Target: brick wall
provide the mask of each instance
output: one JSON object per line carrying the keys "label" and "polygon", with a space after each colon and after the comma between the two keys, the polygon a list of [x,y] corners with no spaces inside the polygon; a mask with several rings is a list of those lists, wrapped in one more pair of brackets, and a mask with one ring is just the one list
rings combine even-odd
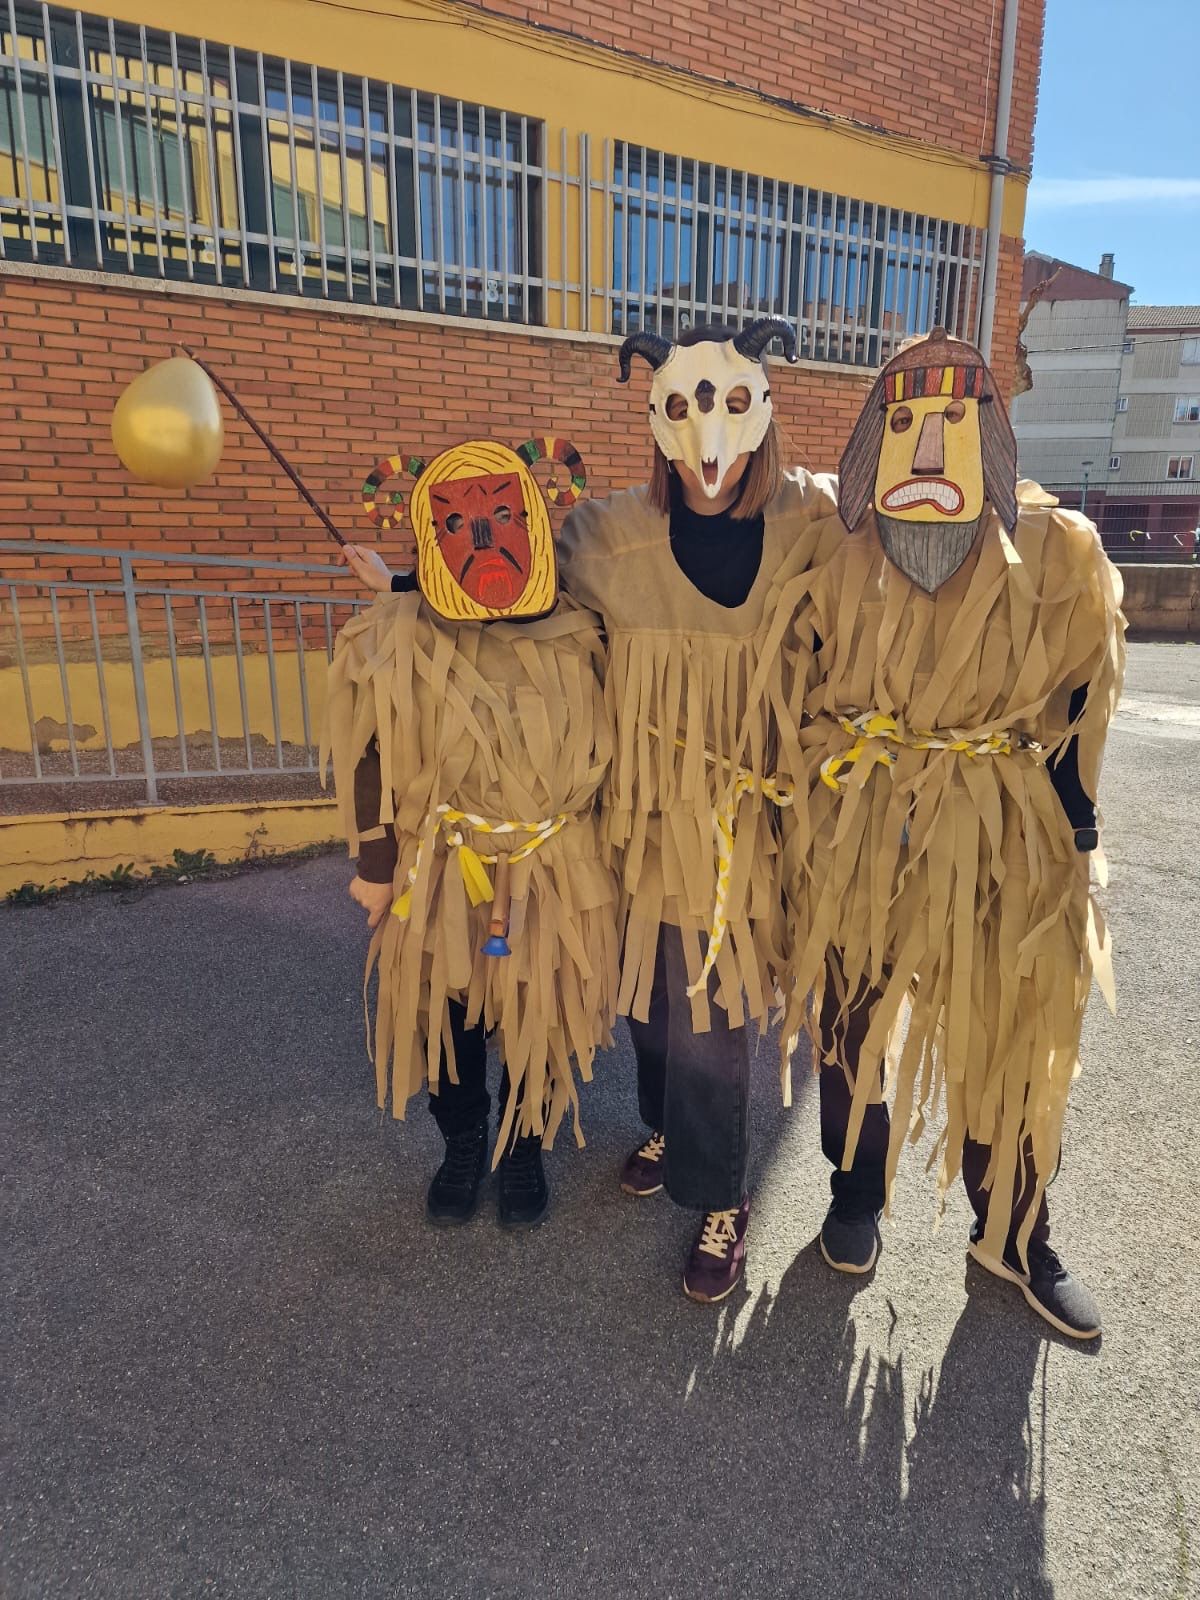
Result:
{"label": "brick wall", "polygon": [[[953,7],[942,0],[857,0],[851,8],[831,0],[711,0],[702,8],[692,0],[489,0],[476,8],[527,22],[538,23],[667,64],[867,123],[974,157],[990,152],[1004,0],[971,0]],[[1027,167],[1031,158],[1044,19],[1044,0],[1023,0],[1020,16],[1009,157]]]}
{"label": "brick wall", "polygon": [[[492,436],[514,444],[547,431],[567,435],[582,449],[594,494],[645,480],[650,453],[644,364],[626,389],[616,382],[613,345],[326,312],[306,305],[149,293],[115,284],[99,288],[61,280],[0,277],[0,537],[159,548],[172,552],[327,560],[330,541],[254,437],[227,409],[225,458],[211,483],[168,495],[132,482],[113,452],[109,431],[112,408],[123,387],[144,367],[173,353],[173,341],[203,352],[270,433],[347,536],[370,540],[376,532],[361,514],[361,479],[378,458],[403,451],[430,454],[465,437]],[[832,470],[869,385],[863,374],[780,370],[772,388],[792,461]],[[379,535],[389,554],[400,556],[403,534]]]}

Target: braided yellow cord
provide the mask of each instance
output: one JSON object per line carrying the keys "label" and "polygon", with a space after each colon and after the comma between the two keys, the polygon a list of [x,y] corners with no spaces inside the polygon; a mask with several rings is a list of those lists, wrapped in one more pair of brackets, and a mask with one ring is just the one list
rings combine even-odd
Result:
{"label": "braided yellow cord", "polygon": [[[686,990],[689,998],[704,989],[723,946],[728,924],[726,912],[736,836],[735,826],[737,810],[742,796],[757,791],[780,807],[793,804],[794,792],[792,786],[780,783],[770,777],[758,779],[747,768],[739,767],[732,789],[722,806],[713,812],[713,826],[717,855],[717,873],[713,913],[705,957],[699,978]],[[710,762],[716,759],[706,750],[706,757]]]}
{"label": "braided yellow cord", "polygon": [[462,811],[443,803],[427,816],[423,824],[416,856],[407,876],[406,887],[392,907],[392,915],[405,922],[411,913],[412,891],[419,875],[427,843],[439,830],[443,833],[448,849],[455,851],[471,903],[476,906],[493,899],[493,887],[485,866],[494,863],[500,858],[497,853],[480,852],[467,844],[459,825],[464,824],[473,831],[489,834],[525,833],[531,836],[527,842],[508,854],[509,862],[516,863],[531,855],[557,833],[571,818],[565,813],[532,824],[511,820],[496,822]]}
{"label": "braided yellow cord", "polygon": [[997,732],[980,739],[969,739],[952,729],[944,734],[905,732],[890,713],[864,712],[853,718],[838,716],[839,725],[856,740],[846,752],[826,758],[819,769],[822,783],[837,791],[849,775],[843,771],[866,757],[871,764],[894,765],[895,755],[887,746],[892,745],[914,749],[950,750],[973,758],[984,755],[1009,754],[1016,749],[1037,749],[1041,747],[1025,736],[1006,732]]}

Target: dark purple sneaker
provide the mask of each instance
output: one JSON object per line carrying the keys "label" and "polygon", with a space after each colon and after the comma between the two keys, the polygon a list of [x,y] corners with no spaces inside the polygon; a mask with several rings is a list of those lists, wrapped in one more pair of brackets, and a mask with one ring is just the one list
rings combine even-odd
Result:
{"label": "dark purple sneaker", "polygon": [[665,1139],[661,1132],[652,1132],[648,1140],[628,1157],[622,1168],[620,1186],[624,1193],[639,1197],[648,1197],[659,1192],[663,1187],[663,1175]]}
{"label": "dark purple sneaker", "polygon": [[685,1295],[700,1303],[716,1303],[730,1295],[741,1281],[745,1268],[745,1240],[750,1210],[748,1197],[734,1210],[709,1212],[689,1254],[685,1268],[683,1284]]}
{"label": "dark purple sneaker", "polygon": [[1029,1273],[1022,1272],[1014,1251],[1006,1250],[1004,1260],[998,1261],[983,1253],[979,1243],[982,1231],[977,1221],[972,1227],[968,1253],[977,1263],[996,1276],[1017,1286],[1032,1309],[1060,1333],[1078,1340],[1089,1340],[1100,1336],[1102,1325],[1098,1305],[1086,1285],[1072,1276],[1049,1245],[1032,1244],[1028,1250]]}

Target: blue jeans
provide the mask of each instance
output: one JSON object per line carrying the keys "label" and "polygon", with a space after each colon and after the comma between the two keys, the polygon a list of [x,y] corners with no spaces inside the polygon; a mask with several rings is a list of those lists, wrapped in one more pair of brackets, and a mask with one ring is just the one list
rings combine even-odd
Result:
{"label": "blue jeans", "polygon": [[693,1032],[685,959],[679,929],[662,925],[647,1023],[628,1018],[637,1062],[639,1110],[646,1127],[665,1135],[664,1183],[668,1195],[681,1206],[705,1212],[736,1208],[745,1196],[749,1138],[750,1047],[747,1027],[730,1028],[723,1008],[712,1000],[717,978],[710,976],[711,1030],[706,1033]]}

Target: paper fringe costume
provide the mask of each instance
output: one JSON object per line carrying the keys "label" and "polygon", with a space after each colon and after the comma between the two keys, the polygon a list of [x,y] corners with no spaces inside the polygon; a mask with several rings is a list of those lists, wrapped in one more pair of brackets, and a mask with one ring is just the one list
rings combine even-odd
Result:
{"label": "paper fringe costume", "polygon": [[[934,1158],[942,1192],[959,1171],[964,1136],[990,1147],[991,1202],[983,1250],[999,1260],[1007,1243],[1021,1141],[1030,1138],[1038,1179],[1017,1245],[1023,1256],[1043,1189],[1057,1166],[1068,1087],[1076,1075],[1083,1013],[1093,973],[1114,1004],[1107,935],[1089,891],[1089,869],[1046,770],[1076,734],[1082,785],[1094,796],[1106,732],[1122,682],[1124,655],[1119,576],[1104,555],[1093,525],[1030,483],[1015,485],[1008,423],[980,353],[937,332],[884,369],[842,461],[842,517],[855,527],[829,564],[794,587],[791,603],[800,604],[799,663],[785,760],[805,798],[787,815],[784,872],[794,943],[785,1038],[807,1020],[814,1037],[829,981],[842,1015],[867,985],[881,991],[860,1056],[843,1166],[848,1167],[885,1058],[894,1108],[887,1171],[889,1191],[903,1141],[938,1123]],[[944,527],[947,549],[912,528],[934,525],[941,503],[969,521],[975,481],[978,559],[960,551],[956,520]],[[884,537],[879,514],[865,508],[871,498],[921,502]],[[974,438],[974,479],[967,456],[942,436],[959,426]],[[908,438],[908,453],[884,454],[884,430]],[[1075,688],[1086,685],[1085,709],[1073,724],[1067,706]],[[827,976],[827,952],[838,957],[844,978]],[[917,484],[916,496],[892,493],[903,484]],[[822,647],[809,665],[814,629]]]}
{"label": "paper fringe costume", "polygon": [[[393,828],[399,844],[394,907],[372,939],[366,973],[379,969],[374,1045],[379,1102],[402,1117],[409,1096],[437,1084],[442,1046],[451,1076],[456,1072],[445,1011],[449,998],[466,1006],[468,1024],[493,1029],[512,1084],[496,1149],[497,1159],[515,1135],[542,1134],[548,1146],[569,1108],[581,1143],[572,1056],[587,1081],[596,1049],[609,1044],[617,968],[615,880],[600,851],[597,798],[612,752],[603,685],[603,645],[594,617],[563,596],[551,614],[529,622],[446,620],[424,593],[386,595],[341,630],[330,672],[326,736],[351,855],[360,841],[353,797],[356,766],[375,740],[383,776],[380,825],[363,839]],[[430,463],[425,498],[432,518],[463,516],[473,550],[485,555],[521,523],[511,486],[526,492],[527,465],[502,446],[476,441]],[[541,518],[525,494],[529,523],[530,573],[536,581]],[[454,557],[437,576],[438,603],[456,604],[449,576],[466,563]],[[522,592],[541,611],[546,591],[532,580]],[[512,512],[502,525],[490,520],[498,503]],[[457,489],[439,506],[439,488],[449,483]],[[477,493],[463,464],[475,466]],[[423,591],[430,569],[417,568]]]}
{"label": "paper fringe costume", "polygon": [[735,1027],[752,1019],[765,1028],[775,1002],[783,935],[775,816],[792,794],[778,779],[770,710],[783,692],[782,629],[776,626],[780,592],[789,579],[840,545],[831,491],[818,480],[803,471],[789,476],[766,512],[761,570],[743,606],[731,610],[707,599],[680,571],[670,551],[668,520],[651,507],[642,488],[578,506],[564,526],[559,552],[574,596],[604,615],[608,640],[607,700],[617,739],[604,804],[604,833],[621,866],[623,963],[617,1010],[646,1019],[661,924],[683,929],[695,1030],[711,1027],[709,999],[703,985],[706,943],[719,983],[716,997]]}

